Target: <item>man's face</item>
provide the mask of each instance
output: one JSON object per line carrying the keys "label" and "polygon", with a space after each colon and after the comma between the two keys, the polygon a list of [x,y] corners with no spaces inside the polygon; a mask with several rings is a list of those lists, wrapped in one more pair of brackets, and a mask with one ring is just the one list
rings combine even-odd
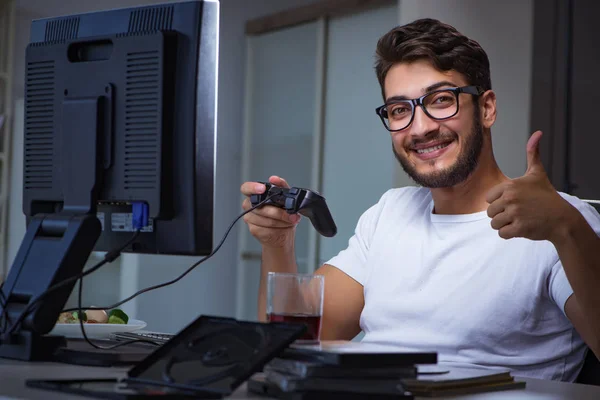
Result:
{"label": "man's face", "polygon": [[[431,119],[423,111],[421,107],[416,107],[414,118],[410,126],[402,131],[392,132],[392,142],[394,154],[404,170],[418,185],[430,188],[452,187],[466,180],[477,166],[483,143],[483,131],[476,97],[468,94],[459,94],[459,112],[451,118],[441,121]],[[451,87],[459,87],[468,85],[462,75],[454,71],[440,72],[424,60],[415,62],[398,64],[390,69],[385,79],[386,104],[393,97],[401,96],[410,99],[419,97],[433,90]]]}

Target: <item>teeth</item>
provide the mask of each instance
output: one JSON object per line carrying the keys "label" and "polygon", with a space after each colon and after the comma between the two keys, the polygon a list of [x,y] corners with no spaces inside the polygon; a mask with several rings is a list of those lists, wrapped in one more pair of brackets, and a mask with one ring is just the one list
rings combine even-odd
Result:
{"label": "teeth", "polygon": [[447,144],[441,144],[443,145],[439,145],[432,147],[424,149],[418,149],[417,152],[419,154],[423,154],[431,152],[437,150],[441,149],[447,146]]}

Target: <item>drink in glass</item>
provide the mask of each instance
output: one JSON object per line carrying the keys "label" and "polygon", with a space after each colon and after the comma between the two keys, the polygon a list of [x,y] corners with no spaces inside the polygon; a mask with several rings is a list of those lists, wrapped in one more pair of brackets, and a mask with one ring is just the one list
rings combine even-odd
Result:
{"label": "drink in glass", "polygon": [[267,278],[267,321],[274,322],[300,323],[306,325],[307,331],[299,340],[316,341],[320,340],[321,322],[323,311],[324,285],[324,276],[320,275],[289,273],[277,273],[269,272]]}

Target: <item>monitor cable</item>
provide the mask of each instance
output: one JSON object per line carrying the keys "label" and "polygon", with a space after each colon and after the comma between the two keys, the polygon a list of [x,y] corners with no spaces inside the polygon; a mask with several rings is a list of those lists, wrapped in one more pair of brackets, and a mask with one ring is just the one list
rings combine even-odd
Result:
{"label": "monitor cable", "polygon": [[109,252],[104,256],[102,260],[89,269],[81,273],[64,280],[52,286],[32,300],[15,321],[8,330],[3,330],[3,334],[12,334],[32,311],[34,310],[37,305],[49,295],[62,288],[94,272],[106,264],[111,262],[117,259],[123,251],[135,241],[139,235],[139,230],[137,230],[127,242],[117,249]]}
{"label": "monitor cable", "polygon": [[[239,215],[233,221],[229,226],[219,243],[209,255],[193,264],[185,271],[177,277],[169,281],[142,289],[130,296],[108,307],[90,307],[85,309],[94,310],[107,310],[116,308],[138,296],[144,293],[171,285],[179,281],[194,269],[201,264],[212,257],[222,246],[229,233],[238,220],[248,213],[259,207],[260,207],[273,197],[279,194],[278,192],[274,192],[262,201]],[[79,310],[79,308],[65,309],[64,312]]]}

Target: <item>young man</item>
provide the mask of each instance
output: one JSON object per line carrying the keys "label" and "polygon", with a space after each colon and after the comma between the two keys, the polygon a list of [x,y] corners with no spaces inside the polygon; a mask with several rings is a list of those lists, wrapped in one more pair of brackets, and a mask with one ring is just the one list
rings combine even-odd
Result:
{"label": "young man", "polygon": [[[571,381],[577,377],[587,345],[600,356],[600,237],[600,215],[590,206],[572,196],[557,192],[548,180],[537,151],[542,132],[534,132],[527,145],[527,170],[521,178],[509,179],[500,170],[493,156],[491,130],[496,118],[496,98],[491,86],[488,57],[479,44],[439,21],[426,19],[393,29],[378,41],[376,70],[385,103],[376,110],[391,135],[394,154],[402,166],[420,187],[390,189],[360,219],[348,247],[316,271],[326,277],[322,339],[351,339],[363,329],[366,341],[391,344],[410,350],[437,351],[441,361],[464,365],[510,368],[516,375]],[[258,318],[265,319],[265,278],[268,271],[295,272],[294,229],[300,218],[268,205],[244,216],[246,224],[263,246]],[[240,190],[247,196],[264,191],[264,185],[246,181]],[[283,179],[273,175],[269,182],[281,186],[288,185]],[[251,208],[247,198],[242,208]]]}

